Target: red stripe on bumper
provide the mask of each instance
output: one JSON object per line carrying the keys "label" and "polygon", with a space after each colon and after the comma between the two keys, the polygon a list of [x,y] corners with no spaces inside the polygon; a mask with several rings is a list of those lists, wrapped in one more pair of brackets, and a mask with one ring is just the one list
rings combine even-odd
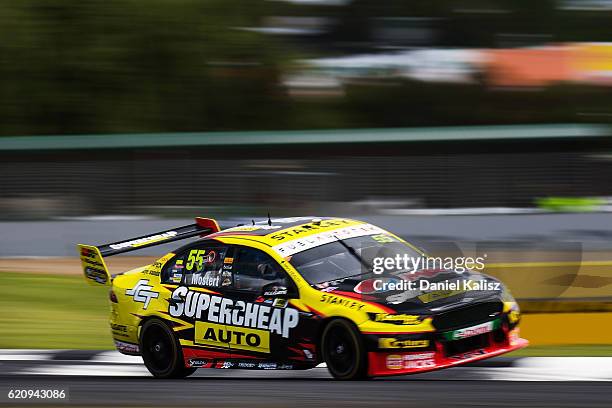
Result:
{"label": "red stripe on bumper", "polygon": [[467,352],[454,356],[446,357],[442,351],[402,352],[368,352],[368,359],[369,365],[368,374],[371,376],[378,376],[401,375],[419,373],[443,369],[493,357],[526,347],[530,343],[526,340],[520,338],[513,341],[512,345],[507,344],[490,346],[476,351]]}

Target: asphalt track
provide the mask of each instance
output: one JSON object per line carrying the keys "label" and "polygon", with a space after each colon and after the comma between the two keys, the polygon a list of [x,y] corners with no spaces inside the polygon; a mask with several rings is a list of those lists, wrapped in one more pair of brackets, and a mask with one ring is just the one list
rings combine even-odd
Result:
{"label": "asphalt track", "polygon": [[[185,380],[157,380],[150,377],[137,358],[126,358],[107,352],[94,355],[90,352],[66,351],[38,353],[18,352],[0,357],[0,406],[70,405],[75,406],[159,406],[254,407],[416,407],[610,407],[612,399],[612,359],[600,358],[559,358],[493,359],[478,364],[419,375],[383,378],[356,382],[341,382],[332,380],[325,368],[302,371],[201,370]],[[7,396],[10,389],[64,389],[68,399],[39,401],[27,400],[9,400]]]}

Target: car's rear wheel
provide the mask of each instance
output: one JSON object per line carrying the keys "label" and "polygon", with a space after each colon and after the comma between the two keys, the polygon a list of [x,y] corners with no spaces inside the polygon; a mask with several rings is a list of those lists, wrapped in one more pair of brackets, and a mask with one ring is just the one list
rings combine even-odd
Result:
{"label": "car's rear wheel", "polygon": [[355,380],[367,378],[367,356],[361,335],[355,326],[349,321],[342,319],[338,319],[330,322],[324,329],[321,340],[321,349],[323,357],[329,371],[334,378],[344,380]]}
{"label": "car's rear wheel", "polygon": [[142,357],[145,365],[150,372],[157,378],[182,378],[190,375],[197,369],[185,367],[182,351],[178,340],[170,328],[162,321],[158,319],[150,319],[145,322],[141,330],[140,339],[140,348]]}

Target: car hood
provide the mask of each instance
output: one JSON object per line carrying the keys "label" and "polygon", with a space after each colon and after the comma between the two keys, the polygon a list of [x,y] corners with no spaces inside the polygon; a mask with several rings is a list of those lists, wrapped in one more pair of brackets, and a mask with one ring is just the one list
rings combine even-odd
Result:
{"label": "car hood", "polygon": [[372,275],[348,278],[327,282],[317,285],[317,289],[325,292],[343,295],[372,303],[380,304],[399,313],[424,314],[432,314],[466,306],[473,303],[492,302],[499,302],[502,295],[503,285],[493,278],[483,274],[471,272],[459,272],[451,270],[420,270],[413,273],[409,272],[399,275]]}

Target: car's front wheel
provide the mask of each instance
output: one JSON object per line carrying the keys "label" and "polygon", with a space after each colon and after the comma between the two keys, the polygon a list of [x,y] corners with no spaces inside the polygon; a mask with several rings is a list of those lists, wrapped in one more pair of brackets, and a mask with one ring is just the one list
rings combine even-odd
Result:
{"label": "car's front wheel", "polygon": [[158,319],[150,319],[145,322],[141,328],[140,341],[140,348],[142,357],[145,365],[150,372],[157,378],[182,378],[190,375],[197,369],[185,367],[183,356],[178,340],[170,328],[162,321]]}
{"label": "car's front wheel", "polygon": [[321,349],[323,358],[329,371],[334,378],[344,380],[355,380],[367,378],[367,356],[361,335],[355,326],[349,321],[342,319],[337,319],[330,322],[324,329],[321,340]]}

